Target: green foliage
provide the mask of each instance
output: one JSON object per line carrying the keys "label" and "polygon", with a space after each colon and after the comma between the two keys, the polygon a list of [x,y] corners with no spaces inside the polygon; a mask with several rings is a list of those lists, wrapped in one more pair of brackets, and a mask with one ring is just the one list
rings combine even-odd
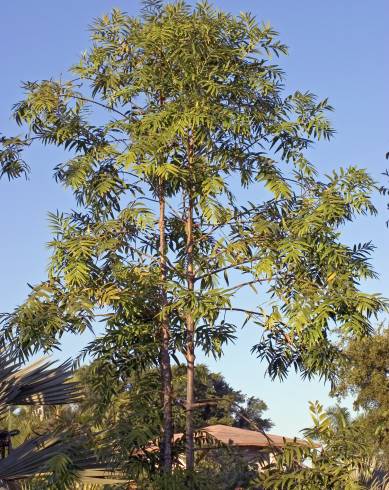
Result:
{"label": "green foliage", "polygon": [[[19,148],[36,140],[68,149],[71,156],[55,170],[57,181],[72,189],[80,207],[74,213],[51,215],[54,234],[48,280],[34,288],[26,303],[2,320],[8,337],[16,333],[22,349],[54,348],[65,331],[80,332],[90,327],[102,310],[108,334],[90,345],[91,354],[115,359],[119,364],[124,351],[133,353],[133,365],[148,366],[155,362],[158,345],[155,341],[162,312],[161,288],[168,293],[168,303],[162,310],[168,316],[172,334],[171,351],[182,351],[186,341],[183,322],[189,311],[195,322],[197,346],[218,357],[225,342],[235,340],[236,321],[224,318],[240,310],[244,321],[252,321],[264,334],[252,351],[268,362],[270,376],[285,376],[291,366],[307,375],[319,373],[328,378],[339,352],[328,341],[337,333],[362,336],[371,331],[370,320],[386,306],[380,297],[359,291],[359,281],[376,276],[368,261],[372,244],[349,247],[340,241],[340,227],[357,215],[376,212],[369,198],[376,185],[365,171],[352,166],[317,179],[315,167],[304,157],[304,151],[315,139],[329,139],[333,132],[325,113],[331,109],[327,100],[318,101],[311,92],[283,95],[283,71],[270,58],[287,52],[270,25],[259,26],[250,13],[235,17],[216,10],[204,2],[193,7],[182,3],[148,5],[138,19],[116,10],[96,21],[92,28],[93,46],[72,69],[78,82],[55,80],[25,83],[26,98],[15,106],[14,117],[19,125],[28,127],[25,140],[3,140],[2,166],[20,161]],[[168,247],[167,282],[162,285],[160,277],[156,199],[163,188],[170,211],[165,220]],[[184,225],[190,190],[194,206],[194,241],[195,291],[188,290],[185,273],[187,254]],[[255,287],[266,283],[268,303],[252,312],[238,309],[233,299],[244,287]],[[234,194],[238,182],[242,188],[252,188],[258,201],[241,205]],[[93,119],[105,122],[94,125]]]}
{"label": "green foliage", "polygon": [[2,150],[0,152],[0,178],[6,175],[9,180],[20,177],[22,175],[26,175],[29,171],[29,167],[26,162],[22,158],[22,151],[29,144],[28,141],[15,137],[12,138],[0,137],[0,142]]}
{"label": "green foliage", "polygon": [[[252,424],[257,424],[260,429],[269,430],[273,425],[270,419],[264,417],[264,413],[267,409],[267,405],[263,400],[253,397],[249,397],[234,389],[228,384],[220,373],[212,373],[205,365],[197,365],[195,369],[195,396],[196,400],[210,400],[210,405],[197,409],[194,415],[194,428],[198,429],[209,425],[220,424],[244,428],[252,428]],[[173,368],[173,388],[176,400],[180,400],[184,401],[186,390],[186,373],[183,366]],[[183,411],[179,419],[180,412],[177,413],[175,421],[175,430],[179,432],[184,430]]]}
{"label": "green foliage", "polygon": [[389,467],[389,386],[388,382],[389,364],[389,329],[382,326],[369,338],[350,341],[345,347],[346,362],[340,366],[339,380],[334,390],[334,395],[343,396],[348,394],[355,396],[354,408],[359,411],[358,423],[364,431],[371,444],[376,450],[377,456],[388,469]]}
{"label": "green foliage", "polygon": [[[79,414],[84,423],[95,425],[107,426],[114,419],[123,419],[123,425],[130,419],[134,425],[150,428],[154,426],[154,434],[147,433],[147,441],[157,436],[161,416],[159,408],[160,389],[159,372],[155,369],[146,371],[140,374],[134,374],[117,385],[115,393],[108,397],[105,382],[101,383],[102,371],[98,360],[93,363],[78,370],[76,375],[82,384],[86,398],[80,407]],[[248,397],[229,386],[221,374],[211,372],[205,365],[198,365],[195,369],[195,399],[210,403],[199,409],[194,413],[194,426],[196,430],[208,425],[219,424],[229,425],[244,428],[249,428],[250,420],[264,430],[268,430],[272,425],[271,421],[263,417],[263,412],[267,410],[266,402],[253,397]],[[185,412],[183,408],[186,390],[186,375],[185,366],[178,366],[173,368],[174,416],[174,428],[176,432],[183,432],[185,425]]]}
{"label": "green foliage", "polygon": [[241,458],[238,452],[232,451],[225,448],[219,450],[217,457],[205,459],[196,465],[196,472],[190,473],[179,468],[175,469],[171,475],[157,475],[139,482],[139,488],[143,490],[211,490],[216,488],[226,490],[234,490],[237,488],[248,488],[249,483],[255,473]]}
{"label": "green foliage", "polygon": [[[35,433],[61,433],[65,430],[71,433],[88,435],[87,448],[105,460],[109,454],[109,461],[113,462],[127,472],[129,478],[136,480],[141,488],[207,488],[207,484],[219,482],[219,488],[234,488],[240,482],[249,480],[253,474],[241,457],[230,448],[215,448],[212,459],[200,460],[195,474],[190,479],[188,474],[178,469],[171,478],[158,475],[159,455],[151,453],[144,459],[136,451],[143,451],[158,439],[162,415],[159,407],[160,389],[159,373],[156,369],[147,371],[141,375],[134,375],[117,386],[117,392],[108,398],[104,384],[100,384],[100,371],[98,362],[76,370],[75,378],[81,385],[84,396],[83,400],[69,407],[41,408],[37,410],[18,408],[9,412],[6,423],[10,428],[17,427],[22,431],[14,442],[16,446]],[[249,418],[266,430],[271,427],[271,421],[262,417],[267,405],[261,400],[246,397],[240,392],[232,389],[220,374],[211,372],[202,364],[196,367],[196,399],[209,400],[210,405],[196,411],[194,419],[195,429],[218,423],[243,427],[247,427]],[[66,454],[60,455],[50,462],[53,472],[48,481],[32,479],[28,488],[55,488],[52,482],[70,489],[78,474]],[[182,366],[173,369],[175,402],[173,414],[175,431],[182,432],[185,422],[185,411],[180,403],[185,397],[185,373]],[[178,442],[174,449],[176,458],[183,450],[183,444]],[[217,406],[212,405],[212,401],[218,400]],[[192,487],[185,486],[190,480]],[[93,435],[101,433],[101,437]]]}
{"label": "green foliage", "polygon": [[[108,400],[124,380],[161,364],[165,370],[162,380],[168,387],[169,362],[162,363],[163,354],[193,356],[192,345],[210,355],[221,357],[225,343],[236,341],[239,326],[249,323],[258,330],[258,341],[251,351],[266,363],[269,375],[284,378],[291,368],[309,377],[316,374],[334,381],[334,368],[341,354],[335,343],[339,338],[362,337],[372,332],[372,323],[387,305],[381,296],[362,292],[360,282],[377,277],[369,262],[373,244],[346,245],[341,238],[342,227],[359,215],[376,213],[370,197],[377,187],[365,170],[352,166],[320,176],[305,152],[316,140],[329,140],[334,133],[327,116],[332,109],[327,100],[319,100],[310,92],[284,93],[285,75],[274,60],[288,51],[270,25],[259,25],[250,12],[234,16],[217,10],[204,1],[192,7],[183,1],[165,4],[149,1],[136,19],[116,9],[95,21],[91,29],[91,47],[71,70],[69,80],[55,79],[24,83],[25,98],[14,106],[13,115],[25,136],[1,139],[0,165],[3,173],[15,178],[28,168],[22,160],[22,149],[36,143],[55,145],[67,151],[64,160],[53,170],[57,182],[73,192],[77,205],[73,212],[50,214],[53,235],[47,280],[33,287],[28,299],[12,313],[1,316],[4,338],[13,342],[21,356],[58,347],[64,332],[80,333],[102,321],[105,333],[91,342],[83,352],[97,361],[99,383]],[[262,300],[252,310],[242,308],[241,295],[253,291]],[[253,400],[248,410],[258,410]],[[194,325],[194,339],[191,332],[187,325]]]}
{"label": "green foliage", "polygon": [[278,454],[275,461],[265,472],[261,474],[258,482],[266,489],[294,489],[315,490],[319,488],[338,490],[360,490],[370,488],[384,488],[384,483],[380,487],[377,479],[373,486],[372,477],[379,466],[361,428],[350,420],[346,412],[341,409],[333,409],[327,412],[326,413],[318,402],[310,404],[311,415],[314,424],[312,428],[303,430],[308,442],[306,446],[293,444],[287,446],[284,451]]}

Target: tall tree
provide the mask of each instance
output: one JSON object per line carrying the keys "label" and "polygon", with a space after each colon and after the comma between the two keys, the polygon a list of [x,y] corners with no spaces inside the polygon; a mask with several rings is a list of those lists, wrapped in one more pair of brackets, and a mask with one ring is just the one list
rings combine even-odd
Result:
{"label": "tall tree", "polygon": [[[106,334],[88,346],[88,353],[107,360],[114,377],[155,364],[160,365],[163,390],[162,460],[166,473],[171,469],[171,378],[170,355],[183,354],[187,363],[186,423],[187,469],[194,469],[193,411],[202,406],[194,397],[195,351],[199,347],[208,354],[221,355],[224,342],[234,340],[238,322],[249,322],[263,332],[252,352],[268,362],[270,376],[285,376],[291,366],[308,376],[316,373],[330,378],[338,350],[329,340],[340,334],[363,336],[371,331],[370,319],[386,306],[379,296],[360,292],[359,281],[376,275],[367,261],[372,248],[370,243],[350,247],[341,242],[340,227],[358,214],[376,213],[369,196],[376,186],[365,171],[351,166],[318,179],[314,165],[304,155],[313,140],[331,138],[333,131],[325,115],[331,108],[326,100],[319,101],[309,92],[284,95],[284,74],[270,59],[287,51],[270,25],[259,26],[251,14],[232,15],[215,10],[205,1],[193,7],[181,1],[171,4],[147,2],[141,16],[133,19],[117,10],[93,23],[91,48],[72,69],[77,80],[49,80],[25,83],[25,99],[14,107],[16,122],[29,128],[26,137],[4,138],[0,162],[4,171],[13,177],[26,169],[21,150],[35,141],[64,147],[73,154],[55,169],[56,180],[73,190],[79,207],[74,213],[51,215],[55,236],[48,280],[34,288],[26,303],[3,319],[5,335],[17,333],[22,349],[55,346],[64,331],[82,332],[100,315],[106,326]],[[240,300],[244,291],[252,289],[262,299],[256,308],[247,309]]]}

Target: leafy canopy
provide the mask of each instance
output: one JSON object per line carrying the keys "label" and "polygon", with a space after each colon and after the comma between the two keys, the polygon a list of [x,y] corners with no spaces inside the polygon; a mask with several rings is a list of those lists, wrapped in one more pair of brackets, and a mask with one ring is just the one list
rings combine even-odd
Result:
{"label": "leafy canopy", "polygon": [[[272,60],[287,51],[269,24],[260,26],[250,13],[234,17],[203,2],[193,6],[181,2],[149,5],[137,19],[117,10],[95,21],[91,30],[92,45],[70,72],[77,78],[24,83],[25,98],[14,107],[13,116],[26,135],[15,138],[2,138],[1,171],[12,178],[27,170],[21,151],[35,142],[55,145],[67,151],[65,160],[54,169],[57,182],[73,191],[78,208],[66,214],[58,212],[50,216],[53,233],[48,279],[34,287],[26,302],[3,319],[4,334],[10,338],[17,336],[22,351],[56,348],[64,332],[81,332],[101,319],[105,326],[105,334],[89,345],[86,352],[117,366],[115,376],[158,364],[157,329],[162,315],[168,315],[171,334],[171,354],[185,352],[185,318],[190,314],[195,323],[195,344],[209,354],[220,356],[224,343],[235,340],[238,325],[249,322],[258,328],[258,342],[251,351],[267,363],[269,375],[284,377],[291,367],[309,376],[315,373],[331,378],[333,364],[339,353],[330,340],[339,335],[363,336],[371,332],[371,319],[386,307],[379,295],[363,293],[359,282],[375,276],[368,259],[373,247],[370,243],[348,246],[341,241],[341,227],[357,215],[376,213],[370,197],[376,185],[365,171],[354,166],[319,176],[315,165],[306,158],[306,150],[315,140],[330,139],[334,132],[326,116],[332,107],[309,92],[284,93],[284,73]],[[165,282],[161,282],[157,200],[162,191],[166,199],[167,266]],[[185,274],[188,258],[185,225],[190,204],[193,208],[193,236],[194,290],[188,288]],[[250,310],[243,308],[238,298],[249,287],[259,294],[258,304]],[[167,291],[168,302],[162,306],[161,291]]]}

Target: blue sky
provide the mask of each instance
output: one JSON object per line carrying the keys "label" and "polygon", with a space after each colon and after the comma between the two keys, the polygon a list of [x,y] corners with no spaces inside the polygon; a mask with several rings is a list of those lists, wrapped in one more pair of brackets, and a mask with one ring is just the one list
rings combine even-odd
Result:
{"label": "blue sky", "polygon": [[[287,90],[310,90],[322,97],[328,97],[335,110],[331,117],[338,134],[330,143],[319,143],[309,155],[323,173],[340,166],[355,164],[368,169],[373,178],[385,182],[381,174],[386,166],[385,154],[389,149],[389,105],[387,47],[389,43],[387,24],[389,5],[386,0],[364,1],[331,0],[324,2],[279,0],[275,2],[218,0],[214,3],[219,7],[236,13],[240,10],[251,11],[261,21],[270,21],[290,50],[289,56],[279,61],[287,75]],[[135,15],[140,2],[129,0],[67,0],[62,2],[18,0],[3,2],[0,21],[1,69],[0,86],[0,133],[14,134],[15,126],[8,116],[12,104],[21,98],[20,81],[57,77],[69,67],[89,45],[87,28],[92,19],[116,7]],[[44,278],[48,255],[46,244],[50,237],[47,220],[47,211],[66,210],[73,206],[73,198],[54,183],[51,169],[65,157],[57,149],[35,147],[27,152],[32,171],[29,181],[20,180],[15,182],[0,181],[0,223],[2,234],[0,245],[0,311],[8,311],[25,299],[28,283],[34,283]],[[226,354],[221,361],[207,361],[211,368],[222,372],[231,384],[245,393],[263,398],[269,406],[269,415],[275,423],[274,432],[294,435],[309,424],[308,401],[317,399],[325,404],[333,403],[327,396],[328,388],[319,382],[303,382],[293,374],[285,383],[273,382],[263,377],[264,370],[249,353],[256,334],[246,328],[237,344],[226,349]],[[344,230],[344,239],[349,243],[372,240],[377,247],[373,260],[381,279],[366,284],[365,290],[380,292],[389,298],[389,268],[387,259],[389,232],[384,224],[389,215],[382,197],[376,196],[376,204],[380,211],[377,217],[362,218]],[[65,340],[61,356],[75,355],[87,339],[72,337]]]}

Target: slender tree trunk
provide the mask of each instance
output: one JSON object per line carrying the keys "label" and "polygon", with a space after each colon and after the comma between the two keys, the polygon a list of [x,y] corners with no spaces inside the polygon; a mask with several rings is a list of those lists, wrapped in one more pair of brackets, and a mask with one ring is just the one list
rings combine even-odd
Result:
{"label": "slender tree trunk", "polygon": [[[169,345],[170,335],[169,320],[166,311],[162,310],[161,329],[160,365],[162,385],[163,424],[161,436],[161,464],[163,473],[170,473],[172,468],[172,448],[173,430],[172,407],[172,375],[170,362]],[[165,225],[165,198],[163,185],[160,185],[159,196],[159,233],[160,241],[159,248],[162,291],[162,307],[164,310],[168,303],[166,287],[166,248]]]}
{"label": "slender tree trunk", "polygon": [[[193,434],[194,430],[193,425],[194,393],[195,359],[195,347],[194,343],[195,325],[193,315],[189,310],[186,317],[186,333],[187,337],[186,344],[187,376],[186,407],[186,467],[189,471],[194,469],[194,439]],[[187,285],[189,293],[194,292],[194,275],[193,252],[194,243],[193,232],[193,207],[194,207],[192,186],[190,186],[188,194],[188,205],[186,223],[187,266]],[[188,162],[189,172],[193,171],[192,167],[193,151],[193,141],[191,135],[188,140]]]}

